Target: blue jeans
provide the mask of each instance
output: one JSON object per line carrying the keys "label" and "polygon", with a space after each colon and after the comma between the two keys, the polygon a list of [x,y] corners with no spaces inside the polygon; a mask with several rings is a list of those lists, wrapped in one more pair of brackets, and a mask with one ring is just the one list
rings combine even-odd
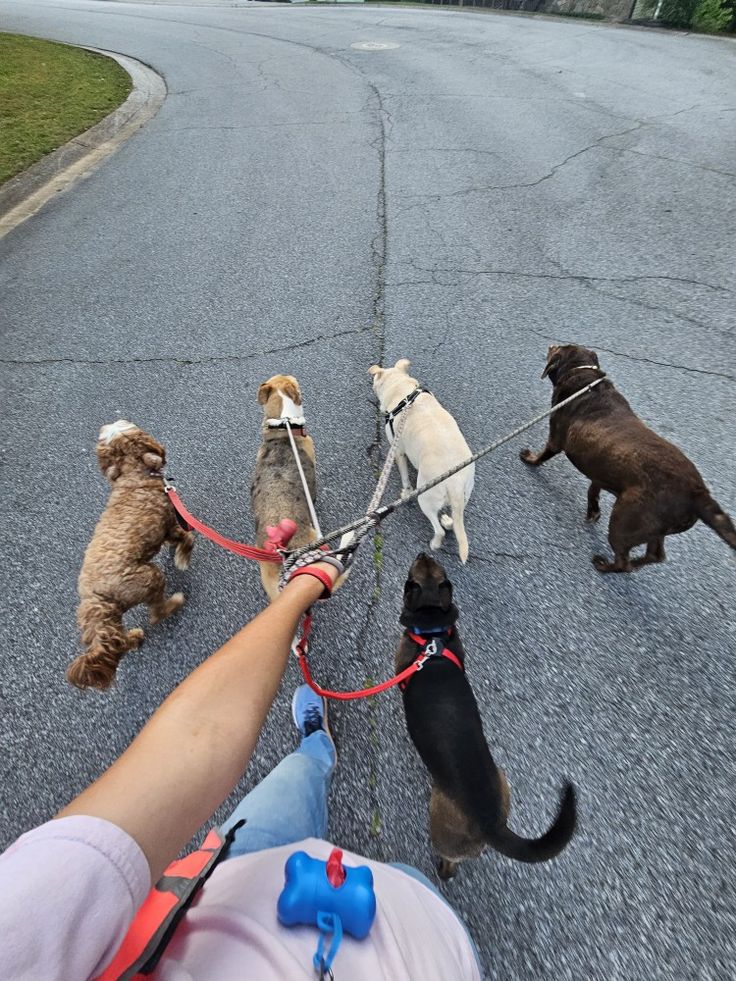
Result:
{"label": "blue jeans", "polygon": [[297,750],[283,759],[264,779],[243,798],[220,829],[226,833],[233,824],[244,818],[247,823],[237,831],[226,858],[238,857],[253,852],[299,841],[309,837],[324,839],[327,834],[328,811],[327,799],[332,772],[335,764],[335,752],[332,742],[323,730],[318,730],[302,740]]}
{"label": "blue jeans", "polygon": [[[237,857],[257,851],[297,842],[309,837],[323,839],[327,837],[328,812],[327,800],[331,777],[335,763],[335,752],[332,742],[323,730],[319,730],[304,738],[296,751],[283,759],[264,779],[243,798],[221,828],[224,833],[239,820],[246,819],[246,824],[237,831],[225,859]],[[446,900],[432,882],[417,869],[400,863],[390,864],[425,885],[449,906]],[[465,930],[479,966],[479,973],[484,976],[475,944],[463,921],[458,917]]]}

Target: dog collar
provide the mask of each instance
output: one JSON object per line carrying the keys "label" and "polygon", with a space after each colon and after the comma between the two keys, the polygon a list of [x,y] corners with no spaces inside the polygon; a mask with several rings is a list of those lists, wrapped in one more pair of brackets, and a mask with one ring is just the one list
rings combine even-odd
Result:
{"label": "dog collar", "polygon": [[425,393],[432,394],[424,386],[418,385],[413,391],[402,400],[391,410],[384,413],[384,419],[385,425],[390,431],[390,435],[393,440],[395,434],[393,422],[396,417],[416,400],[420,394]]}
{"label": "dog collar", "polygon": [[464,666],[455,653],[448,649],[440,638],[441,636],[450,637],[454,631],[452,627],[448,628],[441,628],[439,632],[435,629],[431,631],[432,636],[428,636],[429,631],[417,632],[407,629],[406,634],[410,639],[420,646],[420,651],[414,662],[416,666],[415,673],[399,684],[400,690],[405,691],[409,683],[416,673],[420,671],[429,659],[436,657],[446,658],[464,673]]}
{"label": "dog collar", "polygon": [[583,365],[570,368],[561,378],[555,382],[555,386],[560,385],[568,376],[574,372],[582,370],[594,370],[601,373],[601,378],[606,377],[606,372],[596,365]]}
{"label": "dog collar", "polygon": [[281,417],[277,418],[270,418],[266,420],[266,427],[270,430],[286,429],[290,427],[293,433],[302,436],[306,436],[306,421],[304,417]]}

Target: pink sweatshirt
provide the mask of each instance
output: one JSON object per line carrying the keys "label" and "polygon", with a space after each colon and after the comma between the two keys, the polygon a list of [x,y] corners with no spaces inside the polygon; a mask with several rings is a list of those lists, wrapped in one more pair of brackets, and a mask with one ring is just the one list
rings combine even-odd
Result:
{"label": "pink sweatshirt", "polygon": [[[22,836],[0,857],[0,978],[4,981],[79,981],[95,977],[111,960],[150,887],[149,867],[137,843],[114,824],[93,817],[67,817],[44,824]],[[280,981],[316,978],[311,964],[318,937],[316,928],[282,928],[276,917],[276,900],[283,886],[285,860],[298,848],[317,858],[327,859],[332,846],[323,840],[311,839],[229,860],[218,866],[180,925],[152,977],[161,981]],[[397,869],[345,852],[344,860],[347,865],[369,865],[374,876],[378,912],[370,933],[363,942],[345,936],[333,966],[336,978],[405,981],[458,978],[479,981],[481,975],[463,926],[449,907],[424,885]]]}

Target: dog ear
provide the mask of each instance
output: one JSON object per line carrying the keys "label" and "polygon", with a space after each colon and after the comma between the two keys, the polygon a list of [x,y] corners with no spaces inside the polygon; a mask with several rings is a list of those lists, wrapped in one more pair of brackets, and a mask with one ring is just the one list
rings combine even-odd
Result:
{"label": "dog ear", "polygon": [[452,583],[448,580],[445,580],[439,585],[438,592],[441,609],[444,611],[448,611],[452,605],[453,589]]}
{"label": "dog ear", "polygon": [[551,346],[548,351],[547,362],[541,376],[542,379],[546,378],[552,370],[554,370],[559,367],[561,360],[561,349],[556,346]]}
{"label": "dog ear", "polygon": [[142,461],[146,467],[152,470],[160,470],[164,463],[163,457],[154,452],[144,452],[142,457]]}
{"label": "dog ear", "polygon": [[111,444],[102,442],[98,442],[96,452],[99,466],[101,471],[106,479],[111,482],[115,480],[121,474],[121,469],[119,464],[120,456],[118,449]]}
{"label": "dog ear", "polygon": [[420,600],[422,592],[421,586],[410,577],[405,584],[403,602],[404,608],[408,611],[414,611],[417,607],[419,599]]}
{"label": "dog ear", "polygon": [[372,376],[377,376],[383,374],[384,370],[381,366],[375,364],[370,366],[368,370],[368,374]]}
{"label": "dog ear", "polygon": [[282,387],[282,392],[298,406],[302,404],[302,397],[297,381],[290,376]]}
{"label": "dog ear", "polygon": [[405,372],[406,373],[412,364],[408,358],[401,358],[396,362],[394,367]]}
{"label": "dog ear", "polygon": [[258,404],[262,406],[266,404],[273,390],[273,386],[269,382],[265,382],[258,388],[257,398]]}

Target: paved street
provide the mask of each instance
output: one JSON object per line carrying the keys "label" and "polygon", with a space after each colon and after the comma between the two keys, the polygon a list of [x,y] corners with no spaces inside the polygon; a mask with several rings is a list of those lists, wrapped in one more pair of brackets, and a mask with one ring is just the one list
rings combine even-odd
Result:
{"label": "paved street", "polygon": [[[318,454],[319,508],[325,528],[350,519],[368,499],[383,452],[366,368],[409,355],[417,375],[454,414],[473,448],[510,429],[549,404],[549,384],[539,378],[549,342],[575,341],[589,345],[644,419],[690,454],[723,507],[736,514],[734,285],[736,45],[727,41],[558,20],[433,10],[33,0],[0,0],[1,29],[116,50],[148,63],[165,77],[169,94],[159,114],[92,175],[0,242],[3,406],[0,709],[0,846],[51,815],[116,757],[171,688],[264,603],[256,568],[199,540],[189,574],[166,566],[170,582],[189,596],[181,615],[150,631],[144,648],[124,660],[114,692],[81,694],[64,683],[64,668],[76,653],[75,586],[80,559],[107,494],[92,451],[100,424],[124,416],[163,439],[181,494],[193,511],[235,538],[252,539],[248,486],[259,439],[258,383],[278,371],[299,377]],[[529,836],[548,827],[565,774],[580,788],[581,829],[567,852],[550,866],[526,867],[491,854],[465,867],[443,892],[466,919],[493,980],[733,978],[736,955],[734,887],[736,642],[734,553],[704,525],[668,542],[669,562],[626,577],[601,577],[589,561],[606,543],[609,498],[598,528],[583,525],[586,482],[562,457],[535,473],[518,462],[518,449],[545,440],[541,427],[480,464],[466,520],[472,559],[461,568],[451,535],[443,553],[461,611],[470,672],[492,748],[512,784],[512,828]],[[397,693],[335,709],[340,758],[331,800],[330,835],[348,849],[434,872],[426,829],[428,781],[407,736]],[[318,679],[346,689],[391,674],[402,586],[410,560],[430,540],[425,519],[414,506],[386,522],[381,565],[366,545],[348,584],[318,617],[311,665]],[[292,663],[240,792],[256,783],[295,744],[288,704],[299,673]]]}

